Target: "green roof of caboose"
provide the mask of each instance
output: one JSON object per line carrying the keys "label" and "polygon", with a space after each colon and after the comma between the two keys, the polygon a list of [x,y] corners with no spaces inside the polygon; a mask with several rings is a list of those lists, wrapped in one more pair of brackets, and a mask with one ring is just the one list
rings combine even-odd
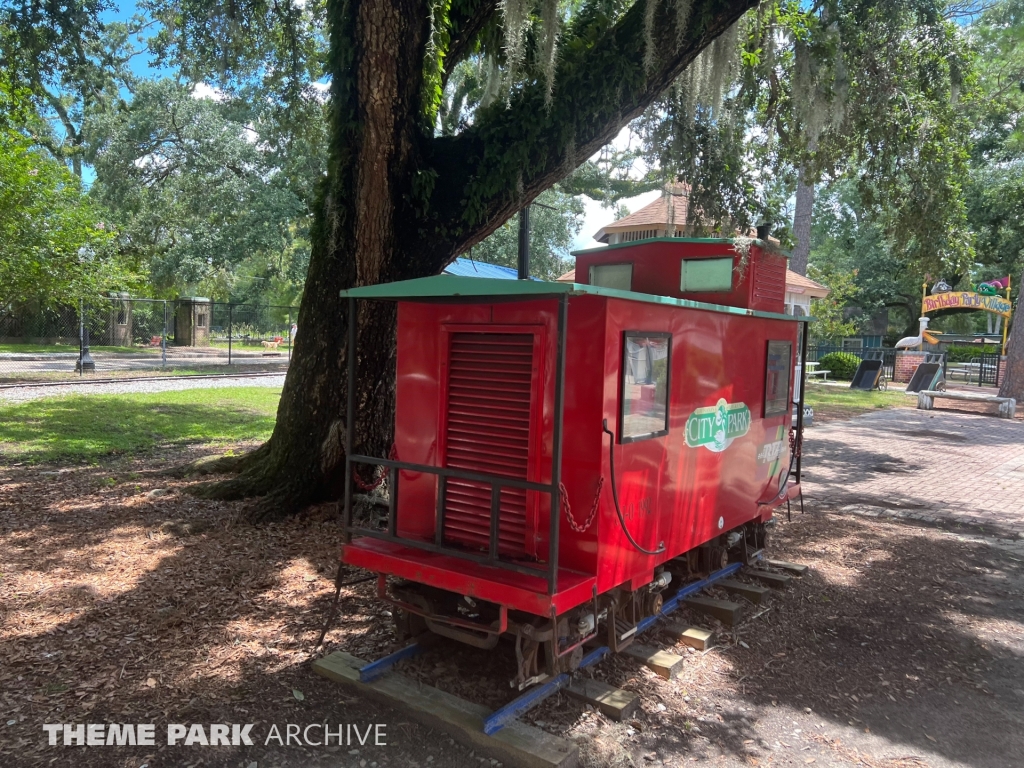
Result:
{"label": "green roof of caboose", "polygon": [[342,298],[390,300],[432,300],[468,297],[478,298],[519,296],[536,298],[563,295],[591,295],[736,315],[803,322],[809,322],[810,318],[707,303],[656,295],[605,288],[585,284],[531,280],[513,280],[442,275],[361,287],[340,291]]}

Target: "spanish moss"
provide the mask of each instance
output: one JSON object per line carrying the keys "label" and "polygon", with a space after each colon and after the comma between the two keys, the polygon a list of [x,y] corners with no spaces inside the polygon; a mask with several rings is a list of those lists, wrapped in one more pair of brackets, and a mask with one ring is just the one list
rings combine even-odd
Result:
{"label": "spanish moss", "polygon": [[644,0],[645,4],[644,9],[644,63],[646,71],[649,72],[653,70],[656,63],[657,48],[654,38],[655,15],[657,8],[658,0]]}
{"label": "spanish moss", "polygon": [[557,53],[557,44],[560,32],[560,26],[561,16],[559,6],[559,0],[542,0],[541,13],[541,31],[540,62],[544,77],[546,88],[545,99],[546,103],[550,102],[553,90]]}
{"label": "spanish moss", "polygon": [[501,7],[503,16],[506,54],[510,76],[519,70],[525,56],[526,28],[530,19],[530,3],[526,0],[502,0]]}
{"label": "spanish moss", "polygon": [[677,42],[682,44],[687,27],[692,5],[692,0],[674,0],[674,4],[676,13],[676,26]]}

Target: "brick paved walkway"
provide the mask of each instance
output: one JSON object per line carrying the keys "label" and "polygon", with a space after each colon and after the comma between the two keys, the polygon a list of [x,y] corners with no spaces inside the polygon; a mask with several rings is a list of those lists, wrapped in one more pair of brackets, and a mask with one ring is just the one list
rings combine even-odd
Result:
{"label": "brick paved walkway", "polygon": [[1024,540],[1024,423],[968,413],[892,409],[807,429],[804,452],[804,494],[809,506],[832,511],[915,519],[948,527],[980,531]]}

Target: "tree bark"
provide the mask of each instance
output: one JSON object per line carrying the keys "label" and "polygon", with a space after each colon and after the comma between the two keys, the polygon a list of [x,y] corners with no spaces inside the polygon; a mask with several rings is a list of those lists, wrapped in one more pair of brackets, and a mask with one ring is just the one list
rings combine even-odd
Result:
{"label": "tree bark", "polygon": [[[1004,397],[1012,397],[1019,402],[1024,402],[1024,326],[1018,318],[1014,318],[1015,322],[1010,325],[1007,346],[1003,353],[1006,357],[1006,366],[1005,375],[1000,383],[999,396]],[[1021,283],[1018,283],[1018,295],[1019,297]],[[1009,322],[1008,318],[1003,322]]]}
{"label": "tree bark", "polygon": [[[623,125],[644,110],[715,37],[722,34],[755,0],[695,0],[691,28],[679,39],[667,4],[660,4],[655,45],[660,55],[653,70],[644,69],[644,2],[639,2],[600,35],[562,52],[550,103],[543,83],[521,88],[510,103],[494,105],[476,116],[473,126],[454,137],[434,137],[431,114],[424,112],[424,69],[433,7],[425,0],[330,0],[332,95],[332,142],[327,175],[313,225],[311,260],[297,322],[297,337],[271,440],[247,457],[237,478],[196,489],[199,494],[220,498],[263,495],[252,516],[257,519],[282,516],[315,502],[339,497],[343,484],[345,422],[347,309],[341,289],[437,274],[457,255],[481,240],[615,136]],[[354,450],[384,457],[392,441],[394,403],[395,307],[385,302],[359,302]]]}
{"label": "tree bark", "polygon": [[805,165],[798,168],[798,180],[796,189],[793,230],[796,244],[791,254],[789,268],[795,273],[806,276],[811,242],[811,231],[814,196],[814,183],[808,180],[809,173]]}

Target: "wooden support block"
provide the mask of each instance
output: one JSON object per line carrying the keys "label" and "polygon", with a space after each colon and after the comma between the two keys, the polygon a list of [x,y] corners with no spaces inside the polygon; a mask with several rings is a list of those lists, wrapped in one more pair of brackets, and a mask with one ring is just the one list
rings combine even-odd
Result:
{"label": "wooden support block", "polygon": [[722,588],[731,594],[740,596],[748,600],[754,604],[760,604],[765,596],[770,591],[766,588],[729,579],[721,579],[714,584]]}
{"label": "wooden support block", "polygon": [[667,680],[674,678],[685,660],[684,657],[665,651],[661,651],[649,646],[632,643],[622,651],[626,655],[640,661],[657,674]]}
{"label": "wooden support block", "polygon": [[499,760],[507,766],[522,766],[526,768],[575,768],[578,761],[578,748],[576,744],[515,720],[491,736],[483,734],[483,720],[492,713],[487,707],[469,702],[433,687],[409,679],[396,672],[389,672],[371,683],[359,682],[359,670],[367,663],[340,650],[315,662],[313,668],[316,673],[409,714],[430,727],[440,729],[478,753]]}
{"label": "wooden support block", "polygon": [[597,707],[604,714],[613,720],[620,721],[629,719],[640,704],[640,697],[635,693],[616,688],[602,681],[583,678],[577,678],[566,689],[568,695]]}
{"label": "wooden support block", "polygon": [[714,645],[715,641],[715,636],[713,632],[709,630],[697,627],[693,627],[679,623],[671,624],[666,627],[667,633],[676,640],[686,645],[694,648],[698,650],[706,650]]}
{"label": "wooden support block", "polygon": [[780,589],[785,588],[793,577],[785,574],[777,574],[755,569],[746,570],[745,573],[770,587]]}
{"label": "wooden support block", "polygon": [[809,571],[809,567],[805,565],[792,563],[785,561],[769,559],[766,559],[766,564],[786,571],[796,576],[802,576]]}
{"label": "wooden support block", "polygon": [[727,626],[735,626],[741,619],[743,612],[743,606],[735,602],[702,597],[694,597],[685,599],[684,606],[693,609],[718,619]]}

